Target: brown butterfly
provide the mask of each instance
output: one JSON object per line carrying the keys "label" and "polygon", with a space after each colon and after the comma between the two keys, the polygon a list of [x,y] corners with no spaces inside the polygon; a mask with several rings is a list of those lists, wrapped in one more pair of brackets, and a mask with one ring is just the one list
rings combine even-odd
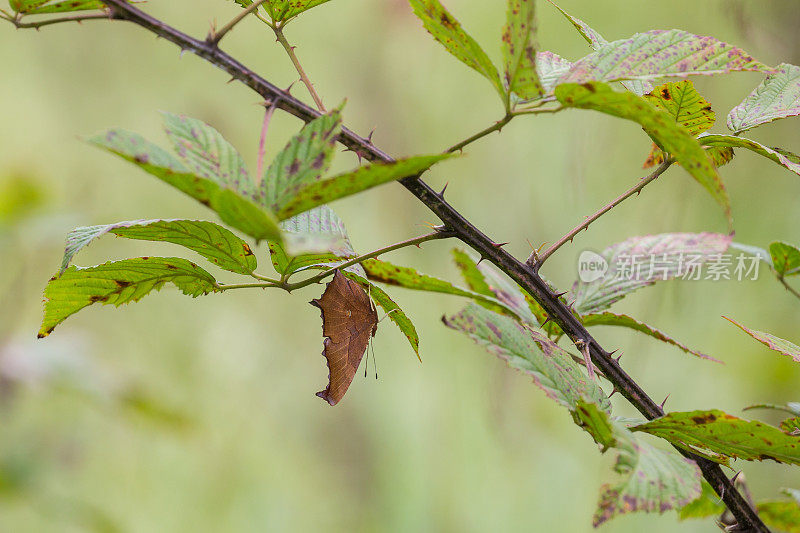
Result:
{"label": "brown butterfly", "polygon": [[324,348],[322,354],[327,360],[329,371],[329,383],[326,389],[316,394],[325,400],[332,406],[337,404],[346,393],[357,371],[370,339],[376,333],[378,321],[377,312],[368,295],[362,287],[337,270],[321,297],[308,303],[321,309],[323,322]]}

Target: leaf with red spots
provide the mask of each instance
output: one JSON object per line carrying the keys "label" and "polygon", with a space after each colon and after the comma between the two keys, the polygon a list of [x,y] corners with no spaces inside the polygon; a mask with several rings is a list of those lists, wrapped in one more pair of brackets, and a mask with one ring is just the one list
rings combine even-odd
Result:
{"label": "leaf with red spots", "polygon": [[727,125],[729,129],[737,134],[763,124],[784,118],[800,115],[800,67],[789,64],[782,64],[777,66],[775,72],[768,75],[760,85],[738,105],[731,110],[727,118]]}
{"label": "leaf with red spots", "polygon": [[723,210],[730,227],[732,223],[730,203],[727,192],[717,171],[698,142],[666,112],[656,107],[643,98],[629,92],[617,92],[604,83],[591,82],[580,85],[571,83],[558,86],[555,91],[556,97],[563,106],[590,109],[638,123],[659,147],[673,156],[681,165],[701,186],[707,190]]}
{"label": "leaf with red spots", "polygon": [[255,186],[247,171],[245,164],[237,150],[215,129],[199,120],[181,115],[162,112],[165,131],[179,157],[192,173],[224,185],[249,198],[256,198]]}
{"label": "leaf with red spots", "polygon": [[800,503],[795,499],[791,500],[780,500],[759,502],[756,507],[759,516],[767,526],[788,533],[800,533]]}
{"label": "leaf with red spots", "polygon": [[276,212],[280,221],[318,206],[352,195],[388,182],[419,175],[437,162],[458,155],[456,154],[435,154],[419,156],[396,160],[390,163],[375,163],[361,167],[353,171],[341,174],[322,180],[295,184],[284,189],[283,196],[283,203]]}
{"label": "leaf with red spots", "polygon": [[800,176],[800,164],[798,156],[790,152],[776,148],[769,148],[755,141],[745,138],[736,136],[715,134],[702,134],[697,139],[703,146],[720,147],[745,148],[757,154],[767,158]]}
{"label": "leaf with red spots", "polygon": [[311,304],[321,309],[323,324],[324,346],[323,355],[327,360],[329,371],[329,383],[325,390],[318,392],[317,396],[325,400],[332,406],[337,404],[346,393],[356,373],[370,340],[376,333],[378,320],[376,311],[367,294],[360,285],[337,270],[332,281],[328,283],[322,296],[318,299],[312,300]]}
{"label": "leaf with red spots", "polygon": [[696,499],[701,493],[701,473],[694,461],[685,458],[673,450],[656,448],[634,434],[619,421],[615,420],[592,404],[579,403],[573,415],[577,424],[591,434],[604,452],[611,448],[619,452],[613,470],[622,477],[617,482],[604,484],[601,490],[600,502],[593,519],[595,528],[616,516],[633,512],[664,512],[681,507]]}
{"label": "leaf with red spots", "polygon": [[484,51],[476,41],[464,31],[460,24],[444,7],[438,0],[409,0],[414,12],[422,21],[426,30],[454,56],[465,64],[478,72],[490,81],[500,96],[505,100],[506,94],[497,69]]}
{"label": "leaf with red spots", "polygon": [[582,400],[599,405],[602,410],[610,412],[610,402],[596,381],[589,380],[580,365],[573,360],[572,355],[549,339],[542,333],[507,316],[499,314],[472,303],[459,313],[442,319],[446,326],[464,333],[491,353],[504,360],[512,367],[530,376],[538,387],[542,389],[549,398],[570,409],[574,409],[578,402]]}
{"label": "leaf with red spots", "polygon": [[700,273],[699,269],[703,263],[716,259],[728,249],[732,238],[728,235],[709,233],[667,233],[663,234],[632,237],[605,249],[599,256],[598,261],[604,262],[606,269],[602,276],[592,281],[577,281],[572,288],[572,292],[575,297],[575,309],[582,314],[596,313],[608,308],[631,292],[658,282],[683,277],[690,277]]}
{"label": "leaf with red spots", "polygon": [[250,274],[257,268],[257,260],[249,246],[242,240],[227,229],[211,222],[186,220],[140,220],[120,222],[113,224],[77,228],[67,235],[65,253],[62,263],[62,272],[68,267],[75,254],[95,239],[105,234],[110,233],[126,238],[178,244],[196,252],[220,268],[242,274]]}
{"label": "leaf with red spots", "polygon": [[715,114],[712,110],[710,105],[696,90],[693,83],[687,79],[679,82],[667,83],[654,88],[651,92],[644,96],[648,101],[671,115],[675,121],[686,129],[690,135],[695,136],[710,129],[715,123]]}
{"label": "leaf with red spots", "polygon": [[747,328],[732,319],[722,316],[727,320],[764,345],[773,350],[790,357],[796,362],[800,363],[800,347],[789,341],[768,333]]}
{"label": "leaf with red spots", "polygon": [[145,171],[197,200],[216,212],[225,223],[257,239],[281,239],[280,230],[273,215],[244,195],[217,180],[199,176],[189,170],[178,160],[168,152],[137,134],[117,129],[89,138],[88,142],[117,155],[135,164]]}
{"label": "leaf with red spots", "polygon": [[506,83],[509,90],[524,100],[532,100],[542,95],[543,91],[539,81],[536,66],[536,54],[534,38],[535,29],[534,6],[534,0],[508,0],[506,25],[504,27],[502,37],[502,49],[504,61]]}
{"label": "leaf with red spots", "polygon": [[710,452],[706,455],[720,463],[726,463],[728,458],[752,461],[772,460],[778,462],[800,465],[800,436],[789,435],[778,428],[761,422],[742,419],[717,410],[709,411],[671,412],[660,418],[633,427],[631,430],[645,432],[662,438],[686,450]]}
{"label": "leaf with red spots", "polygon": [[583,83],[591,81],[607,82],[629,80],[650,80],[665,77],[686,77],[690,75],[715,75],[738,71],[769,71],[767,66],[755,60],[741,49],[711,37],[695,35],[684,31],[674,30],[653,30],[609,43],[599,47],[595,52],[574,63],[570,71],[562,76],[560,83]]}
{"label": "leaf with red spots", "polygon": [[586,327],[599,326],[613,326],[629,328],[676,347],[682,351],[700,358],[716,362],[721,362],[716,359],[700,352],[689,348],[673,339],[664,333],[655,328],[637,320],[627,315],[608,312],[588,314],[582,316],[581,320]]}
{"label": "leaf with red spots", "polygon": [[9,4],[15,12],[23,14],[47,14],[88,10],[99,10],[107,7],[101,0],[63,0],[59,1],[47,0],[10,0]]}
{"label": "leaf with red spots", "polygon": [[[590,46],[593,50],[597,50],[607,45],[608,41],[599,33],[582,20],[569,14],[560,7],[550,0],[550,2],[575,28]],[[640,80],[628,80],[621,83],[629,90],[640,96],[649,92],[652,90],[652,86],[649,82]],[[565,72],[569,69],[565,69]]]}
{"label": "leaf with red spots", "polygon": [[774,270],[779,277],[786,277],[800,274],[800,250],[794,246],[784,242],[777,241],[770,244],[769,250]]}
{"label": "leaf with red spots", "polygon": [[213,276],[192,262],[179,258],[144,257],[108,262],[97,266],[85,268],[70,267],[62,274],[51,279],[45,289],[44,317],[39,333],[40,338],[49,335],[55,327],[71,315],[94,303],[111,304],[118,306],[131,302],[135,302],[154,290],[158,290],[167,282],[174,284],[184,294],[194,297],[217,291],[218,286]]}
{"label": "leaf with red spots", "polygon": [[286,145],[277,155],[266,170],[262,181],[262,196],[264,205],[276,213],[293,199],[299,189],[320,180],[330,166],[335,153],[336,139],[341,131],[341,118],[340,107],[307,123]]}

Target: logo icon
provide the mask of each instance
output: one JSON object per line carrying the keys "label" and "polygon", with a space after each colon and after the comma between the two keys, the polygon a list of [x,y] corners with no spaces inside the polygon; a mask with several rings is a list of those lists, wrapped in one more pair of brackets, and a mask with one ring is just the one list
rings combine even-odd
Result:
{"label": "logo icon", "polygon": [[585,283],[590,283],[603,277],[608,271],[609,266],[607,260],[602,256],[592,251],[586,250],[581,253],[578,260],[578,271],[579,279]]}

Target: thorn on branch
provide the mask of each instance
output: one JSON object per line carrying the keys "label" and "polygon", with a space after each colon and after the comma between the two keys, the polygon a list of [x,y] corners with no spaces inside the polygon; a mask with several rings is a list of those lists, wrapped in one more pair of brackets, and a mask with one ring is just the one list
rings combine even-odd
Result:
{"label": "thorn on branch", "polygon": [[670,394],[667,394],[667,395],[661,403],[660,406],[660,407],[663,411],[665,405],[667,401],[670,396]]}
{"label": "thorn on branch", "polygon": [[449,184],[449,180],[448,182],[446,182],[444,186],[438,194],[439,198],[440,197],[443,201],[445,192]]}
{"label": "thorn on branch", "polygon": [[618,390],[615,386],[608,396],[609,399],[615,394],[619,392],[619,388]]}
{"label": "thorn on branch", "polygon": [[499,249],[508,244],[509,244],[508,242],[505,242],[501,243],[492,243],[492,246],[498,249]]}
{"label": "thorn on branch", "polygon": [[564,291],[559,293],[554,293],[553,296],[554,298],[559,299],[566,294],[567,294],[568,291]]}
{"label": "thorn on branch", "polygon": [[551,317],[549,316],[547,316],[544,321],[541,325],[542,329],[550,320],[551,322]]}

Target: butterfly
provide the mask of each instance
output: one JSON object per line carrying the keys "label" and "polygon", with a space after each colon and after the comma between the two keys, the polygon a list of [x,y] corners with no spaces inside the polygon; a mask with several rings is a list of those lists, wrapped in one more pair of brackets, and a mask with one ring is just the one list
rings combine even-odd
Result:
{"label": "butterfly", "polygon": [[346,393],[356,373],[371,338],[375,335],[379,321],[375,307],[366,291],[357,283],[349,279],[337,269],[332,280],[327,284],[322,296],[308,303],[320,308],[323,322],[324,347],[322,354],[326,359],[329,371],[329,383],[325,390],[318,392],[317,396],[325,400],[332,406],[337,404]]}

